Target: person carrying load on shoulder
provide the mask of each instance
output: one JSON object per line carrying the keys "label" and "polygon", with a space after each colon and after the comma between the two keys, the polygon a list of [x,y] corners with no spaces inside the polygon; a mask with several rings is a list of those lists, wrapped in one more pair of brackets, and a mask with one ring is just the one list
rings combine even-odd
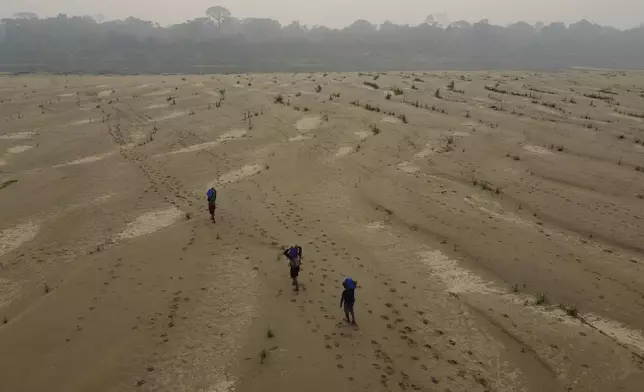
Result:
{"label": "person carrying load on shoulder", "polygon": [[216,223],[215,217],[216,203],[217,192],[214,187],[211,187],[207,192],[208,207],[212,222]]}
{"label": "person carrying load on shoulder", "polygon": [[300,271],[301,265],[302,253],[302,249],[299,245],[295,245],[285,250],[283,254],[287,257],[289,261],[290,275],[292,279],[292,284],[296,292],[299,291],[299,287],[298,276]]}
{"label": "person carrying load on shoulder", "polygon": [[340,305],[342,308],[344,304],[344,309],[346,321],[352,324],[356,325],[355,312],[354,314],[355,294],[355,290],[357,286],[357,282],[351,278],[346,278],[343,282],[344,289],[342,293],[341,301]]}

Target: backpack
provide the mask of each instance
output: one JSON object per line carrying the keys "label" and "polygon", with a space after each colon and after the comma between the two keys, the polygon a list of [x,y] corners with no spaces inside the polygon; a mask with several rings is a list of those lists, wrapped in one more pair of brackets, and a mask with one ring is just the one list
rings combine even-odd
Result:
{"label": "backpack", "polygon": [[207,197],[209,201],[215,201],[217,194],[216,190],[214,188],[210,188],[207,192]]}
{"label": "backpack", "polygon": [[291,267],[299,267],[301,262],[301,248],[299,247],[292,247],[288,249],[287,253],[287,257],[288,257],[290,261],[289,263]]}
{"label": "backpack", "polygon": [[291,247],[288,252],[288,256],[290,260],[296,259],[299,255],[299,250],[295,247]]}
{"label": "backpack", "polygon": [[354,290],[356,287],[356,282],[351,278],[347,278],[344,280],[344,284],[347,289]]}

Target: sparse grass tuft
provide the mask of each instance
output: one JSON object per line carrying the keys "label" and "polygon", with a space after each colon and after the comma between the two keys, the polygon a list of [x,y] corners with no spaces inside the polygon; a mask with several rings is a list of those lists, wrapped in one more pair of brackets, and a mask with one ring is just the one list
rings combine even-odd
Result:
{"label": "sparse grass tuft", "polygon": [[635,118],[644,119],[644,114],[642,113],[635,112],[631,111],[616,111],[619,113],[624,115],[633,117]]}
{"label": "sparse grass tuft", "polygon": [[391,93],[387,93],[385,96],[386,100],[391,100],[392,96],[392,95]]}
{"label": "sparse grass tuft", "polygon": [[615,95],[619,95],[608,88],[602,88],[604,89],[600,89],[599,92],[607,94]]}
{"label": "sparse grass tuft", "polygon": [[571,304],[562,304],[561,303],[560,308],[565,311],[567,315],[571,317],[576,318],[579,316],[577,307],[575,305]]}
{"label": "sparse grass tuft", "polygon": [[318,85],[315,90],[316,93],[320,93],[322,91],[322,87],[319,85]]}
{"label": "sparse grass tuft", "polygon": [[372,131],[373,135],[377,135],[380,134],[381,131],[376,124],[372,124],[370,127],[371,131]]}
{"label": "sparse grass tuft", "polygon": [[380,112],[380,110],[379,106],[373,106],[369,104],[365,104],[365,109],[370,111],[379,112]]}
{"label": "sparse grass tuft", "polygon": [[560,109],[555,103],[545,102],[541,102],[541,105],[549,108],[556,109],[560,110]]}
{"label": "sparse grass tuft", "polygon": [[502,106],[494,104],[495,105],[491,105],[490,108],[496,111],[501,111],[501,112],[505,111]]}
{"label": "sparse grass tuft", "polygon": [[284,100],[283,96],[280,94],[279,94],[274,98],[274,102],[276,103],[283,104]]}
{"label": "sparse grass tuft", "polygon": [[[613,101],[613,98],[609,96],[604,96],[600,94],[595,93],[591,93],[589,94],[583,94],[588,98],[597,99],[607,101],[605,102],[609,102]],[[595,105],[590,105],[593,106]]]}
{"label": "sparse grass tuft", "polygon": [[451,81],[447,87],[447,88],[449,91],[453,91],[455,88],[455,82],[453,81]]}
{"label": "sparse grass tuft", "polygon": [[190,220],[192,218],[192,214],[190,212],[186,212],[185,215],[186,220]]}
{"label": "sparse grass tuft", "polygon": [[262,349],[260,352],[260,362],[262,365],[267,358],[268,356],[268,351],[266,349]]}
{"label": "sparse grass tuft", "polygon": [[1,183],[0,184],[0,189],[3,189],[13,184],[18,182],[18,180],[8,180]]}
{"label": "sparse grass tuft", "polygon": [[403,95],[404,93],[404,91],[400,88],[396,86],[395,85],[392,89],[392,91],[393,91],[395,95]]}
{"label": "sparse grass tuft", "polygon": [[519,292],[519,288],[518,284],[514,284],[512,287],[512,291],[513,293],[517,293]]}
{"label": "sparse grass tuft", "polygon": [[44,283],[44,291],[45,293],[49,293],[51,290],[47,283]]}
{"label": "sparse grass tuft", "polygon": [[374,89],[379,89],[379,86],[375,83],[366,81],[364,82],[363,83],[363,84],[368,86]]}
{"label": "sparse grass tuft", "polygon": [[537,305],[544,305],[549,303],[547,302],[549,302],[547,297],[546,294],[542,293],[537,293],[537,297],[536,302]]}
{"label": "sparse grass tuft", "polygon": [[273,331],[272,331],[269,326],[269,328],[267,330],[266,335],[268,339],[269,337],[269,339],[274,337],[275,336]]}
{"label": "sparse grass tuft", "polygon": [[560,152],[561,152],[565,150],[565,147],[562,145],[557,145],[551,144],[547,147],[551,150],[555,150],[555,149]]}
{"label": "sparse grass tuft", "polygon": [[436,89],[435,93],[435,97],[439,99],[442,99],[441,91],[439,87],[438,89]]}

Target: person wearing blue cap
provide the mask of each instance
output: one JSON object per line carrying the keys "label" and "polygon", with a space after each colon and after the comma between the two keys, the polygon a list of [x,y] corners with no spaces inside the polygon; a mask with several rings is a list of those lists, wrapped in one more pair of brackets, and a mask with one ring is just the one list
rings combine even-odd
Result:
{"label": "person wearing blue cap", "polygon": [[[356,323],[355,315],[354,311],[355,295],[355,290],[357,286],[357,282],[351,278],[346,278],[343,283],[344,290],[342,294],[340,306],[344,308],[345,315],[347,322],[355,325]],[[350,315],[352,318],[351,320]]]}
{"label": "person wearing blue cap", "polygon": [[212,222],[216,223],[215,217],[216,203],[216,199],[217,193],[214,187],[211,187],[207,192],[208,207]]}

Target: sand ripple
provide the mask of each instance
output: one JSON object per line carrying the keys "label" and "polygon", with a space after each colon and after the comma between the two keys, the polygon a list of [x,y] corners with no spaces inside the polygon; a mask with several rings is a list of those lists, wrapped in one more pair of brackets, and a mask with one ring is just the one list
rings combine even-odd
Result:
{"label": "sand ripple", "polygon": [[117,239],[130,239],[153,233],[171,225],[183,215],[182,211],[173,206],[165,209],[146,213],[137,218],[134,222],[130,223],[121,233],[116,236]]}

